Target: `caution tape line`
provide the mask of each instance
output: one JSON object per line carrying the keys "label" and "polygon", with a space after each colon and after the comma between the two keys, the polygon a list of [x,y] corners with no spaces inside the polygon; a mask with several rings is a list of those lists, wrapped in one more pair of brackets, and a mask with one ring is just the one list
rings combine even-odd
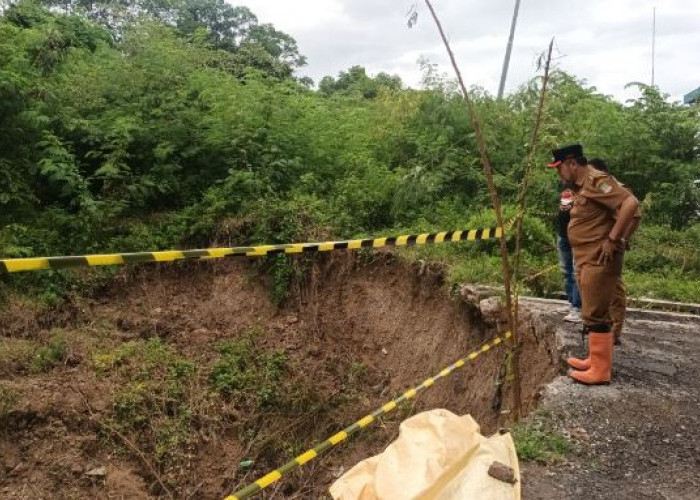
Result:
{"label": "caution tape line", "polygon": [[507,234],[513,227],[517,219],[517,216],[512,218],[504,224],[504,229]]}
{"label": "caution tape line", "polygon": [[246,500],[280,479],[291,471],[309,462],[325,451],[345,441],[352,435],[374,422],[377,418],[394,410],[401,402],[415,398],[419,392],[432,386],[439,380],[448,376],[459,368],[476,359],[480,354],[485,353],[512,337],[509,331],[503,337],[499,337],[475,350],[444,369],[438,374],[425,380],[420,384],[408,390],[398,397],[390,401],[374,412],[365,416],[348,427],[337,433],[315,447],[303,453],[279,468],[271,472],[242,489],[229,496],[224,500]]}
{"label": "caution tape line", "polygon": [[0,272],[12,273],[16,272],[63,269],[69,268],[129,264],[152,262],[168,262],[189,259],[211,259],[227,257],[260,257],[277,254],[293,254],[330,251],[344,249],[379,248],[387,246],[398,246],[432,244],[447,242],[485,240],[502,237],[503,233],[501,228],[479,229],[387,237],[323,242],[268,245],[245,247],[215,248],[191,250],[178,250],[132,253],[98,254],[90,255],[5,259],[0,259]]}

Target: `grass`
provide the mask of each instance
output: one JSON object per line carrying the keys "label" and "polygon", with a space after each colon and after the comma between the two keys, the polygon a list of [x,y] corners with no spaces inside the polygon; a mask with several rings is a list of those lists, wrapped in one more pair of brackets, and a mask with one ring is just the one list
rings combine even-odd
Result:
{"label": "grass", "polygon": [[30,340],[14,338],[5,338],[0,340],[0,373],[17,373],[26,371],[29,366],[31,361],[38,346],[36,342]]}
{"label": "grass", "polygon": [[[174,347],[157,338],[127,342],[112,348],[92,352],[91,368],[100,375],[122,381],[113,395],[109,409],[103,420],[106,429],[114,429],[131,440],[163,470],[171,471],[182,470],[202,432],[214,437],[226,425],[230,432],[232,423],[227,415],[238,415],[233,426],[240,433],[249,428],[259,430],[262,421],[307,413],[319,412],[320,400],[311,380],[300,376],[289,377],[286,355],[282,351],[265,349],[259,346],[256,340],[263,332],[253,328],[238,338],[224,341],[215,346],[216,358],[203,364],[198,364],[180,354]],[[274,439],[267,445],[278,452],[277,444],[292,442],[293,434]],[[107,431],[104,436],[119,449],[124,449],[124,443]]]}
{"label": "grass", "polygon": [[58,335],[54,335],[47,344],[37,347],[32,357],[29,368],[31,373],[43,373],[49,371],[60,363],[65,359],[67,352],[65,339]]}
{"label": "grass", "polygon": [[623,277],[627,286],[628,295],[632,297],[643,297],[647,298],[685,302],[698,302],[700,295],[700,277],[694,277],[688,273],[682,273],[679,269],[666,273],[661,272],[649,273],[625,272]]}
{"label": "grass", "polygon": [[272,279],[269,293],[270,299],[275,305],[280,306],[291,296],[292,290],[292,285],[295,273],[292,261],[286,255],[278,254],[267,258],[272,263],[269,272]]}
{"label": "grass", "polygon": [[0,383],[0,421],[8,415],[14,408],[19,398],[20,394],[18,390]]}
{"label": "grass", "polygon": [[520,422],[511,430],[515,443],[517,455],[521,461],[534,461],[546,464],[553,464],[562,462],[567,454],[572,450],[572,445],[568,438],[560,431],[556,427],[553,416],[549,413],[543,412],[537,412],[527,419]]}
{"label": "grass", "polygon": [[67,355],[67,347],[65,338],[60,334],[55,334],[44,344],[31,340],[9,338],[0,343],[0,364],[2,368],[0,372],[40,374],[45,373],[62,363]]}
{"label": "grass", "polygon": [[[632,250],[626,253],[623,277],[628,286],[628,296],[633,297],[644,297],[684,302],[697,302],[700,295],[700,255],[698,251],[700,230],[700,224],[680,233],[660,226],[643,226],[632,242]],[[443,261],[448,267],[447,281],[451,283],[472,283],[498,286],[503,284],[501,260],[496,241],[417,246],[401,249],[401,255],[408,260]],[[524,281],[523,293],[544,296],[563,289],[563,278],[558,268],[558,258],[554,241],[554,230],[540,222],[530,221],[530,228],[526,227],[521,264],[521,276]],[[471,226],[490,225],[482,221],[474,221]],[[509,251],[512,257],[513,239],[509,243]]]}
{"label": "grass", "polygon": [[280,395],[280,383],[285,372],[287,359],[283,351],[279,350],[267,352],[258,350],[254,341],[255,333],[250,332],[241,338],[222,342],[218,346],[220,357],[212,368],[209,378],[210,385],[218,393],[228,398],[236,400],[243,404],[249,405],[253,403],[259,407],[272,407],[278,402]]}
{"label": "grass", "polygon": [[101,374],[105,374],[107,373],[116,367],[121,366],[128,358],[136,353],[139,347],[137,342],[130,341],[123,344],[115,349],[108,351],[101,351],[92,353],[91,360],[92,367]]}
{"label": "grass", "polygon": [[363,362],[359,361],[355,361],[350,364],[348,371],[348,381],[351,386],[360,385],[363,381],[366,375],[367,367]]}
{"label": "grass", "polygon": [[177,462],[188,445],[194,441],[194,433],[192,428],[193,408],[193,397],[192,388],[197,369],[194,363],[183,357],[159,338],[155,337],[146,341],[134,341],[125,343],[109,351],[102,350],[91,354],[92,368],[100,374],[115,376],[119,374],[129,379],[113,395],[110,410],[105,417],[106,427],[111,427],[122,433],[133,433],[140,447],[154,455],[157,462],[162,465]]}

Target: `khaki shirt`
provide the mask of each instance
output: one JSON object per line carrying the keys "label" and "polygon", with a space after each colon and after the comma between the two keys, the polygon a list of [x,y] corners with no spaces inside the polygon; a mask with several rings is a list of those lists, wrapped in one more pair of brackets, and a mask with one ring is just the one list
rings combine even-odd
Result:
{"label": "khaki shirt", "polygon": [[[568,229],[569,240],[574,251],[574,257],[577,267],[598,258],[601,243],[608,237],[616,221],[618,211],[623,203],[632,193],[621,185],[616,179],[608,174],[587,166],[586,173],[576,185],[573,204],[570,213],[571,218]],[[641,216],[638,210],[634,217]]]}

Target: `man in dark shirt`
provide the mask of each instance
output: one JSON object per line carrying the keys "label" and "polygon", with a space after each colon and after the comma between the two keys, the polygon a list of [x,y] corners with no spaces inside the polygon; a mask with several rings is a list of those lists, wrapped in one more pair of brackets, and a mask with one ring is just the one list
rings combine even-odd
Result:
{"label": "man in dark shirt", "polygon": [[570,212],[573,202],[573,195],[570,183],[560,182],[559,186],[560,196],[560,203],[557,218],[557,241],[560,265],[561,270],[564,275],[565,289],[568,300],[573,310],[564,318],[565,321],[576,322],[581,322],[581,317],[580,313],[581,305],[581,298],[575,278],[573,255],[567,232],[570,219]]}

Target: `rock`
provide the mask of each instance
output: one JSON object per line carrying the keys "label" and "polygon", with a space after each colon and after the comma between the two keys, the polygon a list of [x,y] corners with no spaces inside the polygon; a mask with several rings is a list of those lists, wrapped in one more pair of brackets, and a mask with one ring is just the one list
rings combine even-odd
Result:
{"label": "rock", "polygon": [[489,468],[488,475],[500,481],[511,484],[515,484],[517,481],[515,477],[514,469],[507,465],[497,461],[494,461]]}
{"label": "rock", "polygon": [[489,323],[496,323],[500,317],[503,310],[503,306],[499,298],[494,296],[495,297],[489,297],[480,301],[478,306],[481,313],[485,321]]}
{"label": "rock", "polygon": [[100,466],[92,469],[85,473],[86,476],[97,479],[106,477],[107,473],[106,469],[104,466]]}
{"label": "rock", "polygon": [[541,336],[545,336],[550,332],[556,330],[559,322],[557,317],[540,311],[532,310],[534,311],[529,311],[529,315],[523,315],[524,320],[531,324],[532,328]]}
{"label": "rock", "polygon": [[572,438],[578,441],[588,443],[590,442],[590,438],[586,430],[579,426],[578,426],[571,429],[569,433]]}
{"label": "rock", "polygon": [[459,292],[461,299],[475,307],[478,307],[480,301],[494,295],[494,291],[477,285],[465,284],[460,287]]}

